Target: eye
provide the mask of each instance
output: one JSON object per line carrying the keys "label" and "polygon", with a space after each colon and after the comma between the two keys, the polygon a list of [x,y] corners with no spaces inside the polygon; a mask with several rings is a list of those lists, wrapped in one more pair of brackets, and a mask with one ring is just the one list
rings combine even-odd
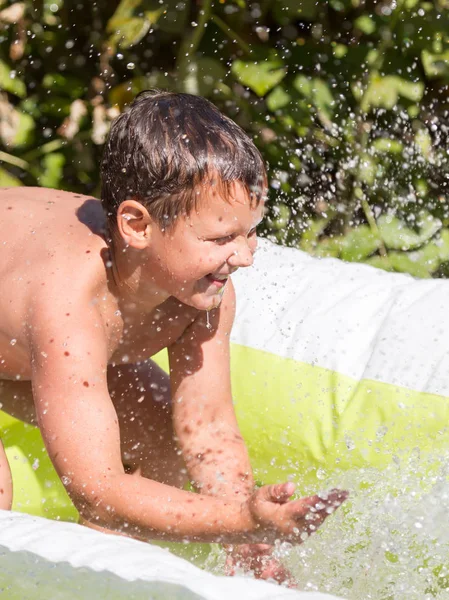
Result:
{"label": "eye", "polygon": [[209,240],[220,245],[226,244],[227,242],[231,241],[233,237],[232,235],[227,235],[229,236],[225,236]]}

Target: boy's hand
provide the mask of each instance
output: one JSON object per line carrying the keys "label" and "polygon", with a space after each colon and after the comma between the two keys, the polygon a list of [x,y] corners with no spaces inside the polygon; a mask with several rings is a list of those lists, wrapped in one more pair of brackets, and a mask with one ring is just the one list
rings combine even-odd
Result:
{"label": "boy's hand", "polygon": [[272,556],[273,546],[266,544],[243,544],[245,545],[227,546],[226,548],[228,555],[226,562],[226,574],[230,576],[235,575],[238,569],[248,572],[252,572],[256,578],[265,580],[270,579],[291,588],[297,587],[297,584],[290,572],[275,558]]}
{"label": "boy's hand", "polygon": [[289,501],[295,489],[295,485],[291,483],[265,486],[255,491],[245,504],[255,524],[255,530],[253,536],[254,542],[272,543],[276,540],[286,541],[296,544],[302,543],[306,537],[320,527],[328,516],[334,512],[348,497],[348,492],[336,488],[325,495],[316,495],[295,500]]}

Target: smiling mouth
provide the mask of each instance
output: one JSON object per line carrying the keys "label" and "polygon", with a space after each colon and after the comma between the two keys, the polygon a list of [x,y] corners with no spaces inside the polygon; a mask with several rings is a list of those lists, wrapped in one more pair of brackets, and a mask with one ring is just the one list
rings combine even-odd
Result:
{"label": "smiling mouth", "polygon": [[216,276],[212,274],[209,274],[204,277],[209,281],[209,282],[221,288],[225,285],[229,277],[229,275],[223,276]]}

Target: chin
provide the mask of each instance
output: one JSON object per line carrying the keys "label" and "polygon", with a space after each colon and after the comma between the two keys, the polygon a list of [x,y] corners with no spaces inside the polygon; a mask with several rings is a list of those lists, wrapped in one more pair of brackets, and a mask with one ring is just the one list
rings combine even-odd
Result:
{"label": "chin", "polygon": [[198,310],[203,311],[208,311],[216,308],[221,304],[222,298],[218,294],[211,296],[199,295],[199,294],[189,298],[178,298],[184,303]]}

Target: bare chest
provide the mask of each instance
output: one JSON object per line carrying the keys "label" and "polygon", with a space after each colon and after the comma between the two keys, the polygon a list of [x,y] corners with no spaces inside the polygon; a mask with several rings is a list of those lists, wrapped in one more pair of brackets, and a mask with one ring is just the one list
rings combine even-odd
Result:
{"label": "bare chest", "polygon": [[199,312],[171,298],[148,315],[122,314],[122,324],[110,357],[110,364],[116,364],[142,362],[178,341],[194,320]]}

